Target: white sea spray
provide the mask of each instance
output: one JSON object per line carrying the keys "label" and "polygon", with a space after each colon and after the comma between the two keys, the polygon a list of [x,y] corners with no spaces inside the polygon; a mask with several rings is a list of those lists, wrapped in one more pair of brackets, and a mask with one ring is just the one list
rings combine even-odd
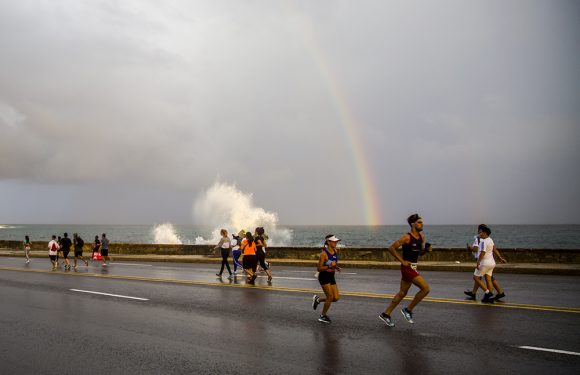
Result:
{"label": "white sea spray", "polygon": [[270,212],[260,207],[256,207],[253,201],[253,194],[243,192],[234,185],[216,182],[195,200],[193,207],[193,215],[196,222],[214,228],[209,239],[198,236],[194,242],[198,244],[219,243],[221,227],[228,230],[228,234],[237,233],[242,229],[253,232],[256,227],[264,227],[265,231],[269,238],[267,242],[269,246],[286,246],[292,243],[292,230],[278,228],[278,215],[274,212]]}

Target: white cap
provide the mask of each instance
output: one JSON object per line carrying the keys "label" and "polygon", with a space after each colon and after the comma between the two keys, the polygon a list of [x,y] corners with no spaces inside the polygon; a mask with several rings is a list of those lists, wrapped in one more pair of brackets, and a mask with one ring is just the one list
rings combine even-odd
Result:
{"label": "white cap", "polygon": [[327,241],[336,242],[341,241],[340,239],[333,235],[333,236],[326,239]]}

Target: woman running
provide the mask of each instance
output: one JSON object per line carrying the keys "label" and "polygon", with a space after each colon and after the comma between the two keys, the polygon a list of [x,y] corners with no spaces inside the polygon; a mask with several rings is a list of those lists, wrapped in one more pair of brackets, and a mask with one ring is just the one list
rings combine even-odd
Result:
{"label": "woman running", "polygon": [[232,273],[228,261],[229,251],[231,247],[231,241],[228,236],[228,233],[226,229],[221,229],[220,232],[222,237],[217,245],[214,249],[221,249],[221,254],[222,260],[220,272],[215,276],[222,277],[223,270],[226,266],[229,273],[229,278],[232,278]]}
{"label": "woman running", "polygon": [[255,229],[256,235],[255,239],[256,245],[256,256],[261,268],[265,271],[268,276],[268,282],[272,282],[272,274],[265,260],[265,255],[264,246],[265,248],[264,227],[259,227]]}
{"label": "woman running", "polygon": [[341,240],[331,234],[326,236],[323,250],[320,255],[317,270],[319,274],[318,277],[319,282],[325,294],[325,299],[314,294],[312,305],[313,309],[316,310],[319,304],[324,302],[323,310],[318,320],[319,322],[327,324],[331,323],[330,317],[326,316],[332,302],[337,302],[339,299],[339,293],[335,278],[335,271],[341,271],[341,269],[338,265],[338,255],[336,247],[337,243]]}
{"label": "woman running", "polygon": [[243,262],[244,271],[247,276],[247,282],[253,285],[257,276],[254,270],[257,264],[256,249],[256,244],[254,240],[253,235],[249,232],[247,232],[245,241],[242,242]]}
{"label": "woman running", "polygon": [[30,256],[31,243],[28,235],[25,235],[25,239],[23,243],[23,248],[25,253],[26,261],[25,263],[28,264],[30,261]]}

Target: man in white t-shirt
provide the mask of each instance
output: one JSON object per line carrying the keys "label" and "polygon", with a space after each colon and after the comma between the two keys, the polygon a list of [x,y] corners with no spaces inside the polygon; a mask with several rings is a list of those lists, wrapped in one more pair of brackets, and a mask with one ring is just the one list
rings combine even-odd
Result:
{"label": "man in white t-shirt", "polygon": [[57,269],[57,264],[58,266],[57,259],[57,254],[60,248],[60,247],[56,239],[56,235],[53,235],[51,240],[48,244],[49,257],[51,261],[52,265],[52,269],[53,271]]}
{"label": "man in white t-shirt", "polygon": [[[474,237],[474,241],[471,247],[467,243],[468,250],[472,252],[476,261],[478,260],[481,252],[480,248],[480,244],[481,240],[480,235],[482,228],[486,227],[488,226],[484,224],[480,224],[478,227],[478,235]],[[496,301],[506,296],[505,295],[498,282],[493,275],[491,278],[493,286],[497,293],[496,297],[494,299]],[[467,290],[463,293],[468,296],[468,299],[475,300],[477,291],[480,287],[478,283],[474,281],[472,290]],[[499,254],[496,247],[495,253],[503,264],[508,262]]]}
{"label": "man in white t-shirt", "polygon": [[[485,291],[482,301],[484,303],[493,303],[494,301],[493,295],[491,291],[493,287],[492,278],[493,273],[496,263],[494,257],[494,252],[496,252],[501,260],[505,261],[501,255],[497,250],[492,239],[490,238],[491,230],[488,226],[482,224],[479,236],[480,237],[479,248],[479,255],[473,278],[480,288]],[[505,296],[502,290],[498,293],[499,299]],[[486,285],[482,282],[481,277],[485,277]]]}

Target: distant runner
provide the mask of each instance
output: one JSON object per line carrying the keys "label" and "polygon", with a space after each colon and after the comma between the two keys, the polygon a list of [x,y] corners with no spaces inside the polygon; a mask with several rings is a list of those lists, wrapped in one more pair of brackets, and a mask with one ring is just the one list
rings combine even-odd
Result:
{"label": "distant runner", "polygon": [[325,299],[314,294],[312,305],[313,309],[316,310],[319,304],[324,302],[322,313],[318,319],[319,322],[327,324],[331,324],[331,319],[326,315],[332,303],[338,301],[340,297],[337,285],[336,286],[335,273],[337,271],[341,272],[341,268],[338,265],[338,253],[336,247],[340,239],[331,234],[325,237],[325,242],[323,250],[320,254],[317,269],[319,282],[325,294]]}
{"label": "distant runner", "polygon": [[[80,258],[81,261],[85,262],[85,265],[88,266],[88,260],[84,260],[83,253],[84,241],[79,235],[75,233],[73,237],[74,237],[74,268],[76,271],[77,267],[77,260]],[[70,270],[70,265],[69,268]]]}
{"label": "distant runner", "polygon": [[31,243],[28,235],[25,235],[25,239],[23,243],[23,247],[26,259],[25,263],[27,264],[30,263],[30,257]]}
{"label": "distant runner", "polygon": [[69,262],[68,257],[72,243],[69,237],[68,238],[68,233],[65,232],[63,235],[63,238],[61,238],[60,243],[62,253],[64,261],[64,269],[69,271],[71,267]]}
{"label": "distant runner", "polygon": [[103,262],[102,266],[107,266],[107,260],[108,260],[110,265],[110,258],[108,254],[108,251],[109,239],[107,238],[105,233],[103,233],[101,239],[101,253]]}
{"label": "distant runner", "polygon": [[49,257],[52,265],[52,271],[55,271],[57,268],[57,254],[60,248],[56,239],[56,235],[52,235],[52,239],[48,244]]}
{"label": "distant runner", "polygon": [[[417,261],[419,256],[431,251],[431,245],[425,242],[425,235],[422,233],[423,229],[423,219],[417,214],[413,214],[407,218],[408,223],[411,227],[411,231],[403,236],[392,244],[388,249],[391,254],[401,263],[401,271],[402,277],[400,285],[400,291],[396,294],[388,307],[379,317],[387,326],[392,327],[394,326],[391,315],[392,312],[400,302],[407,294],[410,287],[414,284],[420,289],[410,304],[401,310],[402,315],[410,323],[414,323],[413,318],[413,309],[430,291],[429,285],[417,271]],[[396,250],[402,246],[403,257],[401,259]]]}

